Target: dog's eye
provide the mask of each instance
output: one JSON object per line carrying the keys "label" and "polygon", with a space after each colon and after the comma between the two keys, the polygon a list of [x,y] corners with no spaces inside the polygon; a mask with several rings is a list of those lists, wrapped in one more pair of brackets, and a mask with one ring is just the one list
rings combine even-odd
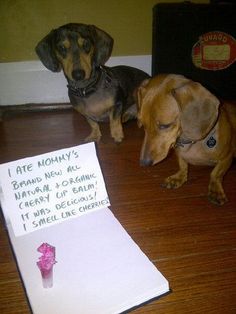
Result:
{"label": "dog's eye", "polygon": [[168,129],[171,125],[171,123],[167,124],[159,124],[158,127],[160,130]]}
{"label": "dog's eye", "polygon": [[88,53],[90,51],[91,47],[91,43],[89,39],[85,39],[83,44],[83,48],[86,53]]}
{"label": "dog's eye", "polygon": [[63,56],[65,56],[67,52],[67,48],[62,44],[60,44],[59,46],[58,44],[58,49],[59,53]]}

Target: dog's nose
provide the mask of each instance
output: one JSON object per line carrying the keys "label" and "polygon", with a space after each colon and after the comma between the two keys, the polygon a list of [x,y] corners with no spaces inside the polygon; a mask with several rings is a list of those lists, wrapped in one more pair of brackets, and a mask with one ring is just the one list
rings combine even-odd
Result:
{"label": "dog's nose", "polygon": [[154,163],[153,162],[151,159],[147,158],[143,159],[140,159],[140,165],[143,166],[150,166]]}
{"label": "dog's nose", "polygon": [[77,69],[73,71],[72,74],[73,79],[77,81],[82,80],[85,78],[85,71],[80,69]]}

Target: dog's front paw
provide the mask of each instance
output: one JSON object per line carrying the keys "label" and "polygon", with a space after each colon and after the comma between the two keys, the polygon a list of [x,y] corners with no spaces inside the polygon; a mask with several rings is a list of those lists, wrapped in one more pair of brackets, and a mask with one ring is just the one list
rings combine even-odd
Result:
{"label": "dog's front paw", "polygon": [[116,144],[117,143],[118,144],[122,142],[124,137],[122,136],[116,136],[118,137],[113,137],[113,138]]}
{"label": "dog's front paw", "polygon": [[169,189],[176,189],[182,186],[187,180],[187,178],[185,174],[179,172],[165,179],[165,180],[161,186]]}
{"label": "dog's front paw", "polygon": [[210,202],[217,205],[221,205],[225,204],[228,200],[225,194],[222,186],[221,183],[217,182],[211,182],[209,186],[208,193],[208,198]]}
{"label": "dog's front paw", "polygon": [[119,144],[120,143],[121,143],[124,137],[123,131],[122,128],[115,128],[117,129],[112,129],[111,131],[111,135],[115,142]]}

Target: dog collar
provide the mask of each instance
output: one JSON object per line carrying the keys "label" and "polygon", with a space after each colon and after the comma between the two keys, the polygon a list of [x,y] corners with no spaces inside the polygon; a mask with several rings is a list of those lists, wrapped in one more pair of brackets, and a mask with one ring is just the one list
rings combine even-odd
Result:
{"label": "dog collar", "polygon": [[[215,127],[207,136],[204,141],[204,142],[207,147],[208,148],[212,149],[213,148],[217,145],[217,139]],[[184,145],[190,144],[194,144],[198,141],[191,140],[189,139],[185,139],[181,136],[177,138],[175,145],[175,147],[184,147]]]}
{"label": "dog collar", "polygon": [[175,144],[176,147],[184,147],[184,145],[191,144],[193,144],[197,142],[195,141],[186,139],[179,137],[178,137]]}
{"label": "dog collar", "polygon": [[98,72],[97,70],[98,74],[96,77],[94,81],[93,81],[85,87],[83,88],[78,87],[76,82],[71,81],[68,85],[67,85],[69,92],[76,96],[80,97],[85,98],[89,96],[97,90],[97,86],[100,82],[102,78],[103,79],[105,80],[105,87],[108,87],[110,84],[112,80],[111,76],[110,75],[104,67],[100,66]]}

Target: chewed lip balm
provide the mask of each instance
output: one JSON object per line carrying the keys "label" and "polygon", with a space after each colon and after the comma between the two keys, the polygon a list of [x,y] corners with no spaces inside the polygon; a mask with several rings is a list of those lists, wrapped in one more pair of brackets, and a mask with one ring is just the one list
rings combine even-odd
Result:
{"label": "chewed lip balm", "polygon": [[42,255],[37,263],[37,265],[39,268],[41,272],[43,287],[46,288],[51,288],[53,285],[53,267],[56,262],[55,259],[55,247],[52,246],[46,243],[42,243],[38,248],[37,251],[41,253],[42,253]]}

